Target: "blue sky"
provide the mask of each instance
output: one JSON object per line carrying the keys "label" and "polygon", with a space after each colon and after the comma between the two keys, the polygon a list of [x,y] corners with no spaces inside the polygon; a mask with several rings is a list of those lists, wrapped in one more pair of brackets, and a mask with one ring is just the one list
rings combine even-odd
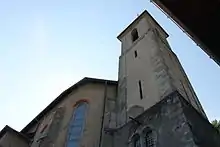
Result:
{"label": "blue sky", "polygon": [[120,43],[116,38],[121,31],[145,9],[149,11],[152,15],[164,28],[170,36],[168,40],[173,50],[179,58],[200,100],[210,120],[215,119],[220,119],[219,108],[220,99],[219,101],[220,93],[218,88],[220,81],[220,68],[190,39],[169,19],[148,0],[116,0],[106,1],[102,0],[88,1],[83,0],[79,1],[67,0],[2,0],[0,3],[0,84],[0,103],[1,101],[0,114],[1,118],[0,125],[0,130],[7,124],[16,129],[20,130],[26,125],[41,111],[64,90],[85,76],[90,77],[111,79],[117,80],[118,60],[120,52]]}

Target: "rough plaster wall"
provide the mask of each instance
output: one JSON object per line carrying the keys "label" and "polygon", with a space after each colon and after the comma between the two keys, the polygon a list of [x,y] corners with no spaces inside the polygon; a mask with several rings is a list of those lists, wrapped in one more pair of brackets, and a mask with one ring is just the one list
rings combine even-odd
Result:
{"label": "rough plaster wall", "polygon": [[144,19],[142,19],[134,24],[133,23],[133,27],[130,27],[129,31],[127,31],[127,33],[123,36],[121,40],[122,44],[122,55],[126,53],[128,49],[129,50],[133,44],[132,40],[131,31],[135,28],[137,29],[139,37],[145,35],[143,34],[147,33],[148,29],[149,29],[149,25],[147,21],[145,20],[147,19],[142,18]]}
{"label": "rough plaster wall", "polygon": [[185,101],[182,98],[182,103],[184,104],[183,111],[184,109],[184,113],[187,120],[190,125],[191,130],[193,134],[193,138],[195,142],[195,144],[199,147],[219,147],[220,145],[220,135],[212,125],[212,124],[200,114],[190,105]]}
{"label": "rough plaster wall", "polygon": [[[139,105],[145,108],[145,110],[150,107],[154,105],[154,104],[173,91],[170,78],[167,67],[165,64],[156,41],[155,40],[155,36],[153,31],[149,30],[145,35],[141,37],[138,41],[131,49],[126,55],[127,60],[127,110],[134,105]],[[142,83],[143,99],[140,99],[140,95],[139,91],[138,82],[140,79]],[[134,53],[135,49],[138,53],[138,57],[134,59]]]}
{"label": "rough plaster wall", "polygon": [[41,137],[40,135],[41,138],[38,138],[37,141],[36,141],[31,145],[34,146],[39,147],[37,146],[44,147],[54,147],[55,145],[56,140],[60,130],[60,125],[64,116],[65,108],[61,107],[59,108],[57,108],[52,116],[52,117],[48,125],[49,125],[47,129],[45,130],[43,134],[40,133]]}
{"label": "rough plaster wall", "polygon": [[169,94],[174,90],[173,87],[172,82],[172,78],[169,72],[169,67],[166,65],[165,58],[160,49],[160,47],[157,41],[157,37],[154,30],[152,30],[150,35],[152,42],[153,40],[152,44],[154,44],[155,48],[153,49],[151,48],[150,60],[153,71],[154,77],[155,77],[155,81],[157,84],[159,90],[159,94],[160,100]]}
{"label": "rough plaster wall", "polygon": [[[117,109],[117,88],[119,87],[114,86],[116,87],[107,88],[107,97],[105,109],[104,122],[104,128],[103,128],[101,145],[105,147],[113,147],[113,135],[112,137],[111,133],[107,133],[106,129],[107,130],[115,129],[116,127],[116,123],[117,117],[116,119]],[[96,145],[97,146],[93,146],[96,147],[98,146],[98,141]]]}
{"label": "rough plaster wall", "polygon": [[[36,124],[28,130],[26,134],[32,133],[36,132],[38,127],[39,127],[39,124],[38,123]],[[33,139],[32,137],[31,139]]]}
{"label": "rough plaster wall", "polygon": [[[172,82],[175,87],[197,110],[200,110],[195,99],[195,98],[197,99],[196,95],[192,95],[195,93],[191,92],[194,90],[192,89],[190,89],[188,85],[189,85],[189,81],[186,81],[186,77],[187,78],[183,70],[181,65],[177,63],[179,63],[179,62],[175,55],[170,49],[167,40],[166,42],[166,38],[164,38],[158,33],[156,33],[157,35],[156,39],[160,47],[161,53],[164,59],[164,62],[168,68],[167,68],[171,76]],[[175,61],[174,59],[175,57]]]}
{"label": "rough plaster wall", "polygon": [[118,95],[117,108],[118,109],[117,112],[118,112],[117,117],[117,126],[122,126],[126,121],[127,123],[127,117],[128,117],[126,113],[128,108],[127,107],[127,103],[126,101],[128,92],[127,85],[128,85],[127,80],[127,65],[130,63],[127,63],[127,55],[126,55],[131,49],[133,45],[131,38],[131,33],[132,29],[136,28],[139,36],[143,36],[148,30],[149,29],[147,21],[145,19],[141,19],[141,20],[137,22],[134,24],[134,28],[131,28],[129,32],[123,36],[121,40],[122,40],[122,53],[119,59],[119,63],[118,84]]}
{"label": "rough plaster wall", "polygon": [[6,132],[4,136],[0,139],[0,146],[5,147],[29,147],[28,141],[27,143],[24,139],[23,139],[20,137],[19,137],[15,134],[11,132]]}
{"label": "rough plaster wall", "polygon": [[162,34],[160,33],[156,33],[157,37],[156,39],[160,48],[162,55],[164,58],[165,64],[167,65],[169,73],[170,73],[173,84],[176,88],[187,101],[191,104],[200,112],[206,117],[205,113],[198,99],[192,86],[189,81],[185,72],[177,57],[173,51],[171,50],[169,45],[165,37],[160,35]]}
{"label": "rough plaster wall", "polygon": [[[113,135],[105,132],[105,134],[103,134],[103,138],[102,147],[114,147],[114,139]],[[98,147],[97,145],[96,147]]]}
{"label": "rough plaster wall", "polygon": [[156,21],[153,21],[149,16],[145,18],[149,24],[149,27],[154,30],[156,29],[160,35],[161,37],[166,38],[168,37],[166,33],[167,32],[163,32],[165,31],[160,28],[162,27],[157,26],[159,25],[154,22]]}
{"label": "rough plaster wall", "polygon": [[105,118],[104,116],[105,121],[104,122],[104,126],[108,128],[115,128],[116,126],[116,121],[117,117],[116,119],[117,109],[116,101],[117,99],[117,88],[116,85],[113,89],[113,87],[109,88],[108,86],[107,91],[107,96],[105,111]]}
{"label": "rough plaster wall", "polygon": [[200,104],[196,95],[187,77],[187,76],[184,71],[179,61],[176,56],[174,56],[176,67],[179,73],[179,77],[181,81],[183,86],[184,86],[185,92],[187,93],[186,96],[187,97],[189,98],[185,100],[188,100],[194,107],[194,108],[198,109],[196,110],[204,114],[205,116],[203,109]]}
{"label": "rough plaster wall", "polygon": [[[176,64],[177,75],[178,74],[179,74],[179,78],[180,78],[183,84],[190,99],[190,100],[187,101],[192,104],[194,107],[195,108],[200,112],[201,112],[206,119],[207,117],[201,104],[197,96],[196,95],[196,94],[187,76],[176,55],[173,52],[172,57],[172,58],[174,62],[174,64]],[[190,102],[192,101],[195,103]]]}
{"label": "rough plaster wall", "polygon": [[[47,138],[48,133],[50,126],[51,122],[52,124],[54,113],[55,113],[54,111],[52,112],[43,118],[43,120],[41,120],[41,122],[38,128],[37,129],[36,133],[34,137],[34,139],[31,145],[31,147],[36,147],[40,146],[41,143],[44,142],[45,138]],[[44,131],[45,132],[41,132],[45,126],[45,125],[49,125],[48,126]]]}
{"label": "rough plaster wall", "polygon": [[138,125],[132,121],[133,122],[130,122],[125,126],[119,130],[114,134],[114,147],[124,147],[131,146],[131,140],[133,134],[138,133],[144,137],[141,133],[141,132],[144,128],[149,127],[154,131],[156,132],[156,146],[159,147],[192,147],[196,147],[192,138],[192,134],[188,125],[185,117],[183,113],[182,106],[177,94],[174,93],[164,100],[155,106],[151,108],[145,112],[140,116],[136,118],[138,121],[142,123],[142,125]]}
{"label": "rough plaster wall", "polygon": [[[118,99],[117,103],[118,107],[118,114],[117,118],[118,126],[120,126],[127,122],[129,116],[125,114],[132,106],[136,105],[140,105],[146,109],[152,106],[157,102],[167,95],[173,91],[171,79],[169,74],[168,69],[163,58],[154,34],[153,29],[156,27],[163,37],[166,34],[157,26],[155,24],[152,20],[145,16],[145,17],[133,24],[133,29],[131,26],[127,33],[121,38],[122,44],[122,54],[119,59],[119,70]],[[135,27],[138,31],[139,39],[132,43],[131,36],[131,32]],[[143,95],[144,98],[141,101],[139,92],[138,81],[141,80]],[[137,58],[134,57],[134,51],[137,51]]]}
{"label": "rough plaster wall", "polygon": [[119,78],[118,87],[118,94],[116,104],[117,114],[116,118],[117,116],[116,126],[118,127],[123,125],[126,121],[126,117],[127,117],[126,113],[127,107],[126,99],[127,91],[126,84],[127,80],[124,76],[124,78]]}
{"label": "rough plaster wall", "polygon": [[116,99],[114,98],[115,99],[111,98],[108,98],[106,104],[105,114],[104,119],[105,117],[104,126],[107,128],[115,128],[116,126],[116,112],[117,114],[116,109]]}
{"label": "rough plaster wall", "polygon": [[[54,126],[52,122],[52,125],[51,130],[47,133],[49,134],[51,138],[50,139],[53,143],[55,147],[65,146],[67,139],[67,133],[69,122],[72,116],[74,109],[74,104],[78,101],[84,99],[88,99],[89,103],[86,122],[83,134],[83,137],[81,141],[81,146],[85,146],[85,147],[89,146],[94,147],[98,145],[100,137],[101,123],[103,111],[104,97],[104,91],[105,87],[104,84],[91,84],[93,83],[82,86],[75,90],[70,94],[62,101],[52,110],[47,114],[45,116],[41,122],[43,123],[47,120],[48,120],[50,115],[57,110],[57,108],[61,107],[65,109],[65,111],[60,112],[64,115],[57,115],[59,116],[63,116],[63,118],[59,117],[57,117],[57,121],[54,121]],[[107,89],[108,93],[107,94],[107,98],[111,98],[112,99],[116,98],[116,91],[117,87],[112,85],[109,85]],[[55,117],[56,119],[56,114]],[[58,134],[55,133],[57,132]]]}
{"label": "rough plaster wall", "polygon": [[[118,100],[117,102],[118,106],[118,114],[117,118],[118,126],[120,126],[127,122],[129,117],[126,113],[132,106],[137,105],[141,106],[145,108],[145,110],[152,106],[156,103],[161,100],[169,94],[177,89],[196,109],[205,115],[205,114],[191,85],[190,84],[184,71],[179,63],[178,59],[172,60],[174,55],[170,49],[168,43],[166,39],[166,35],[152,20],[147,17],[145,17],[134,24],[121,39],[122,43],[122,54],[119,59],[119,69]],[[139,37],[136,41],[132,43],[131,36],[131,32],[135,27],[138,32]],[[142,86],[143,99],[140,99],[140,95],[138,83],[140,79]],[[137,51],[137,56],[135,59],[134,52]]]}
{"label": "rough plaster wall", "polygon": [[[125,56],[120,56],[119,59],[119,64],[118,81],[118,89],[116,104],[116,125],[117,127],[123,125],[126,121],[126,91],[127,93],[126,84],[127,86],[126,81],[127,83],[126,74],[126,60]],[[124,46],[122,43],[122,47]],[[122,51],[123,53],[123,50]]]}
{"label": "rough plaster wall", "polygon": [[138,116],[139,115],[144,112],[144,107],[138,106],[139,105],[135,105],[133,106],[129,109],[127,113],[128,113],[128,116],[134,118]]}

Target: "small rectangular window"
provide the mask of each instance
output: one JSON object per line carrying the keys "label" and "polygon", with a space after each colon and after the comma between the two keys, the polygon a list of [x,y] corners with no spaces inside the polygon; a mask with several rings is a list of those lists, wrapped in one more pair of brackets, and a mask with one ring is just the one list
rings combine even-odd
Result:
{"label": "small rectangular window", "polygon": [[137,56],[137,51],[135,49],[134,53],[135,59]]}
{"label": "small rectangular window", "polygon": [[142,85],[140,79],[138,83],[139,85],[139,87],[140,99],[144,99],[143,98]]}
{"label": "small rectangular window", "polygon": [[132,30],[131,34],[132,38],[132,42],[136,41],[139,37],[137,29],[133,29],[135,30]]}

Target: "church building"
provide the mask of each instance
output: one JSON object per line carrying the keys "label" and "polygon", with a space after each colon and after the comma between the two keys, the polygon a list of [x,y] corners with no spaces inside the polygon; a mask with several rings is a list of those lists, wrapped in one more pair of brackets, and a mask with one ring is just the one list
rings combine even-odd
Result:
{"label": "church building", "polygon": [[121,43],[121,54],[119,58],[118,82],[106,79],[84,78],[63,92],[19,132],[8,126],[5,127],[0,133],[0,147],[220,147],[220,135],[209,122],[200,102],[189,81],[186,74],[174,52],[172,51],[167,39],[169,35],[165,31],[147,11],[144,11],[117,37]]}

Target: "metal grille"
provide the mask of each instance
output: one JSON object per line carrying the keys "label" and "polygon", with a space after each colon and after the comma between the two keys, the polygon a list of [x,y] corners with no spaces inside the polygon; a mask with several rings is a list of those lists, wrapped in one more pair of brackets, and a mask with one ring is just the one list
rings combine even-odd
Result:
{"label": "metal grille", "polygon": [[146,147],[155,147],[155,139],[153,135],[152,131],[148,131],[150,132],[147,132],[145,137],[146,143]]}
{"label": "metal grille", "polygon": [[135,137],[134,142],[134,147],[141,147],[141,145],[140,136],[136,136],[138,137]]}

